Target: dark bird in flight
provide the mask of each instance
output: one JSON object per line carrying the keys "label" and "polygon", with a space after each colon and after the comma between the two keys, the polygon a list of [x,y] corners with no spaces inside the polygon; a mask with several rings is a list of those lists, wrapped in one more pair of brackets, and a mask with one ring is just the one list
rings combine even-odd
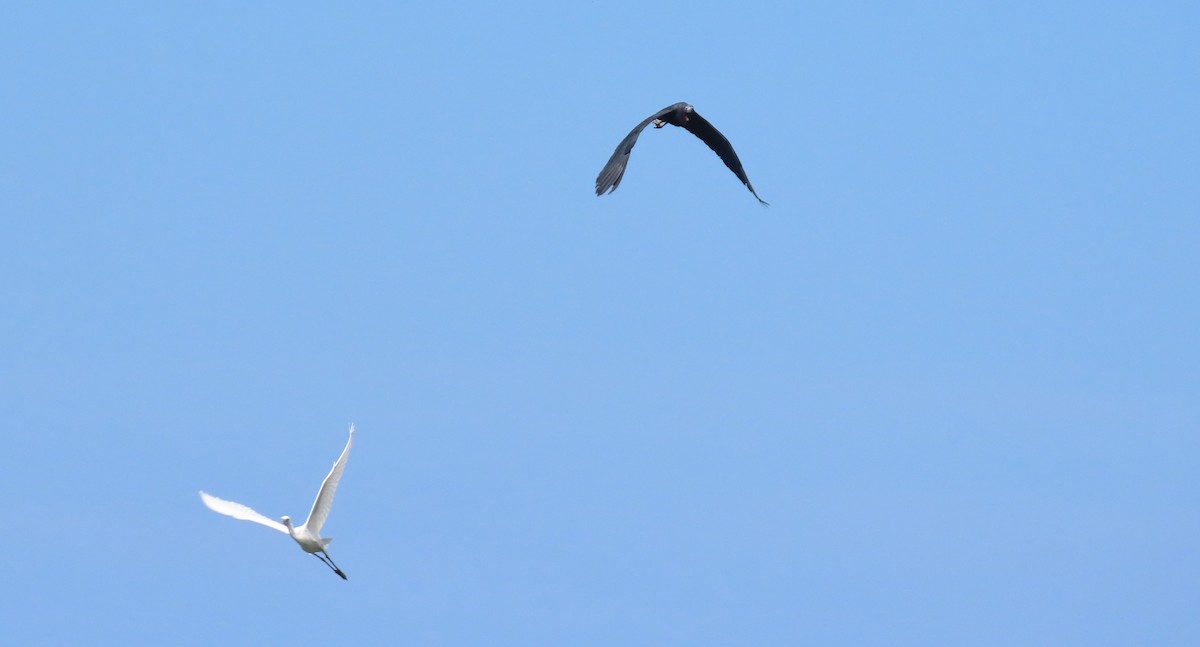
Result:
{"label": "dark bird in flight", "polygon": [[743,182],[758,201],[765,206],[769,204],[758,196],[750,182],[735,151],[727,139],[713,126],[695,111],[693,106],[685,102],[680,102],[662,109],[639,123],[618,145],[613,154],[596,179],[596,192],[598,196],[614,191],[621,181],[631,152],[640,134],[646,126],[653,122],[655,128],[661,128],[667,124],[683,127],[701,140],[718,155],[728,168]]}

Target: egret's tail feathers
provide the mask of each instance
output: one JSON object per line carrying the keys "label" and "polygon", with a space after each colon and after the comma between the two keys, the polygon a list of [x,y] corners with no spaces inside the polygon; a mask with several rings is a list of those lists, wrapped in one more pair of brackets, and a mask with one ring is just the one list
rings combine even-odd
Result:
{"label": "egret's tail feathers", "polygon": [[333,540],[333,538],[323,538],[321,539],[322,547],[328,546]]}

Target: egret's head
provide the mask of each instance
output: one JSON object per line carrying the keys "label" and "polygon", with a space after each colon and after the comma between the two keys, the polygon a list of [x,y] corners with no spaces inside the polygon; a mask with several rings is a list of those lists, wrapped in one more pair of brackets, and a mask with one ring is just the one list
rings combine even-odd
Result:
{"label": "egret's head", "polygon": [[291,521],[290,516],[286,515],[285,515],[281,517],[281,522],[288,526],[292,525],[291,524]]}

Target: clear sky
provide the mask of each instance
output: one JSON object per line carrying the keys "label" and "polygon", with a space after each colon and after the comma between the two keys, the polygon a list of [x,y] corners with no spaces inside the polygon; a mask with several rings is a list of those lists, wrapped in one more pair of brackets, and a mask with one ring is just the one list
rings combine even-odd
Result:
{"label": "clear sky", "polygon": [[[305,638],[316,644],[491,645],[1200,645],[1200,5],[1194,2],[808,3],[479,2],[449,3],[11,2],[0,22],[0,349],[1,479],[7,499],[2,625],[11,644],[237,645]],[[357,438],[326,531],[345,583],[282,535],[205,510],[197,490],[301,520],[354,422]],[[619,190],[598,199],[593,180],[619,140],[642,118],[675,101],[689,101],[733,142],[765,209],[700,141],[678,127],[644,131]]]}

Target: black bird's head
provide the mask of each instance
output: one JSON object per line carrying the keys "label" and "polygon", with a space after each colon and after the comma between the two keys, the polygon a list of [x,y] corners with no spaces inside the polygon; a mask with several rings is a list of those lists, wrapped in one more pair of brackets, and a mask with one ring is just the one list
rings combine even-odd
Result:
{"label": "black bird's head", "polygon": [[679,126],[682,126],[688,122],[689,116],[694,110],[694,106],[685,102],[681,102],[677,108],[675,116]]}

